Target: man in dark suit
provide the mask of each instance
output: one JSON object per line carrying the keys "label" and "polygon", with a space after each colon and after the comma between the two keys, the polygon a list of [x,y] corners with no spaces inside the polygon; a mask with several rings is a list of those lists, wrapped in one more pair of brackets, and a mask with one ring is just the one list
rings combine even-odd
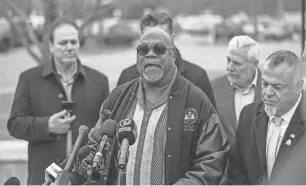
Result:
{"label": "man in dark suit", "polygon": [[[249,184],[253,185],[258,184],[305,184],[305,178],[296,175],[306,171],[306,168],[301,169],[299,166],[293,167],[295,161],[301,157],[305,160],[305,154],[301,154],[306,147],[306,136],[304,133],[306,122],[306,94],[302,87],[304,83],[301,60],[292,52],[285,50],[281,50],[272,54],[267,58],[262,70],[262,99],[246,106],[241,112],[239,120],[235,143],[230,152],[228,174],[228,184]],[[298,177],[303,179],[297,181]]]}
{"label": "man in dark suit", "polygon": [[[76,140],[81,125],[86,125],[91,129],[98,119],[100,107],[109,94],[108,80],[106,76],[92,69],[82,65],[78,57],[80,43],[79,40],[79,31],[76,23],[68,20],[60,20],[52,25],[50,36],[50,50],[53,57],[42,65],[27,70],[20,75],[12,106],[10,117],[8,121],[7,126],[9,133],[16,138],[28,141],[28,185],[41,185],[45,180],[44,172],[47,167],[54,162],[58,164],[66,158]],[[68,109],[74,111],[69,114]],[[68,103],[71,107],[65,107]],[[83,144],[88,141],[84,139]]]}
{"label": "man in dark suit", "polygon": [[[182,59],[181,55],[178,49],[176,47],[176,59],[175,63],[177,67],[180,74],[202,90],[206,94],[214,107],[215,103],[213,92],[211,86],[210,81],[206,72],[204,69],[194,64]],[[148,14],[142,18],[140,25],[141,31],[143,34],[147,30],[152,27],[158,27],[166,31],[170,36],[174,37],[172,25],[172,20],[167,14],[158,12],[155,12]],[[136,78],[140,76],[138,72],[136,64],[135,64],[123,70],[121,74],[117,83],[117,87]]]}
{"label": "man in dark suit", "polygon": [[228,138],[230,145],[233,145],[235,137],[235,133],[240,112],[242,108],[246,105],[251,103],[256,100],[259,100],[261,96],[261,74],[258,68],[258,63],[260,55],[260,49],[258,43],[249,37],[244,35],[240,36],[237,36],[232,39],[231,40],[228,45],[227,68],[227,74],[212,80],[212,86],[215,98],[216,104],[216,108],[219,114],[220,119],[222,123]]}

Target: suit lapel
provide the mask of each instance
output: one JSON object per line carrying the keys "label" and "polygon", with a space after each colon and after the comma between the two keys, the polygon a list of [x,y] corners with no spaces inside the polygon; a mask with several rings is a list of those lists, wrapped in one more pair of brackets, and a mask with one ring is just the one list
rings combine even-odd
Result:
{"label": "suit lapel", "polygon": [[261,164],[261,168],[263,173],[266,173],[266,144],[267,128],[269,119],[265,111],[264,110],[264,106],[262,105],[259,109],[259,114],[255,119],[255,136],[256,144],[260,160]]}
{"label": "suit lapel", "polygon": [[302,97],[298,107],[293,116],[286,131],[284,136],[275,162],[274,167],[278,166],[278,164],[282,163],[287,156],[290,151],[296,144],[300,138],[304,133],[304,128],[302,124],[302,122],[306,120],[306,105],[305,92],[302,92]]}
{"label": "suit lapel", "polygon": [[262,95],[261,90],[261,73],[259,69],[258,71],[258,75],[256,85],[255,92],[254,101],[259,100],[261,100],[261,93]]}
{"label": "suit lapel", "polygon": [[235,126],[232,127],[236,128],[237,122],[238,124],[236,117],[235,104],[235,100],[233,87],[230,86],[230,83],[226,75],[224,77],[226,82],[223,89],[222,88],[223,92],[223,96],[224,95],[223,99],[228,103],[228,105],[227,109],[232,112],[229,113],[232,113],[230,117],[231,117],[234,122]]}

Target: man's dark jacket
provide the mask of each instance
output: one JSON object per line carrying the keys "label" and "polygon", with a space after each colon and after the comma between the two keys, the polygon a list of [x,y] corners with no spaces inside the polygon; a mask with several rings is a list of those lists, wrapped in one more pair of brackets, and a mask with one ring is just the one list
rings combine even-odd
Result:
{"label": "man's dark jacket", "polygon": [[278,184],[276,185],[283,184],[289,185],[300,184],[306,184],[305,174],[306,168],[299,165],[305,165],[306,159],[304,154],[306,146],[306,137],[305,133],[306,117],[306,93],[303,91],[301,100],[291,120],[283,138],[270,178],[268,180],[266,162],[266,141],[269,118],[265,111],[262,101],[257,101],[244,107],[240,115],[238,127],[236,134],[236,138],[234,146],[230,150],[228,176],[228,184],[233,185],[237,185]]}
{"label": "man's dark jacket", "polygon": [[[66,158],[66,134],[60,135],[50,134],[48,130],[48,121],[51,115],[62,110],[61,102],[66,99],[66,94],[56,74],[53,61],[27,70],[20,75],[11,111],[10,117],[7,124],[8,131],[14,137],[28,141],[28,185],[39,185],[43,183],[45,178],[44,175],[45,169],[54,161],[57,165]],[[79,63],[78,70],[75,81],[72,88],[72,99],[75,103],[75,111],[76,119],[72,124],[72,139],[73,145],[78,135],[78,130],[81,125],[87,125],[90,129],[94,126],[99,117],[100,106],[109,94],[109,89],[108,80],[106,76],[98,72]],[[88,139],[85,139],[83,144],[86,144]]]}
{"label": "man's dark jacket", "polygon": [[[219,120],[217,113],[205,94],[201,90],[179,74],[178,74],[170,91],[168,104],[166,153],[165,160],[166,167],[165,184],[190,184],[194,185],[201,184],[218,184],[223,174],[228,158],[228,143],[222,126]],[[106,101],[102,105],[100,113],[100,118],[95,127],[89,134],[89,145],[97,148],[101,137],[98,132],[101,125],[106,119],[112,119],[118,122],[126,117],[128,110],[136,96],[139,84],[139,78],[138,78],[114,89]],[[119,148],[116,137],[112,142],[110,150],[112,153],[108,160],[110,168],[107,184],[117,184],[118,169],[117,166],[117,152]],[[91,163],[96,150],[93,150],[89,156],[83,162],[83,167]],[[188,111],[193,111],[195,118],[188,121]]]}
{"label": "man's dark jacket", "polygon": [[[213,92],[210,81],[208,77],[207,72],[202,68],[198,66],[183,59],[182,58],[180,53],[178,49],[176,49],[176,54],[177,52],[175,63],[181,75],[190,81],[195,85],[201,89],[207,96],[215,108],[215,101]],[[123,70],[121,74],[117,83],[117,86],[119,86],[134,79],[139,77],[140,76],[138,72],[136,64],[133,65]]]}

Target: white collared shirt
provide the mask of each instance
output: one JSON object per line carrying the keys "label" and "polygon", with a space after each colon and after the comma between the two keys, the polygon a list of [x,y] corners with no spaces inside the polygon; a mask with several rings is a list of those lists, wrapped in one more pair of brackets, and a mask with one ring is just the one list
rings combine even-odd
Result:
{"label": "white collared shirt", "polygon": [[235,110],[237,122],[239,119],[240,113],[243,107],[253,102],[255,97],[255,88],[257,85],[258,73],[258,69],[256,69],[255,75],[253,80],[252,82],[247,89],[246,88],[243,92],[238,89],[239,88],[234,88],[234,92]]}
{"label": "white collared shirt", "polygon": [[[291,120],[300,102],[302,95],[301,93],[300,95],[297,102],[295,104],[289,111],[281,116],[281,117],[283,120],[280,126],[281,134],[279,135],[281,135],[280,139],[280,143],[277,144],[277,147],[276,154],[278,154],[278,151],[282,142],[283,138]],[[266,151],[267,153],[268,143],[269,139],[272,134],[273,131],[276,126],[273,122],[273,124],[271,123],[275,120],[272,119],[276,116],[273,116],[269,118],[269,122],[268,126],[266,142]]]}

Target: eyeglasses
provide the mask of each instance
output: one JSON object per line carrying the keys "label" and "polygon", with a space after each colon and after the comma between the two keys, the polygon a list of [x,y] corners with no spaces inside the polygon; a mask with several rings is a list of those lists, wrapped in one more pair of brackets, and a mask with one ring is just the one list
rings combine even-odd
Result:
{"label": "eyeglasses", "polygon": [[152,48],[153,50],[153,52],[158,55],[164,55],[166,53],[167,49],[171,49],[169,48],[161,41],[159,42],[157,42],[152,45],[146,44],[141,44],[137,46],[136,51],[137,49],[137,54],[143,56],[147,55],[150,51]]}

